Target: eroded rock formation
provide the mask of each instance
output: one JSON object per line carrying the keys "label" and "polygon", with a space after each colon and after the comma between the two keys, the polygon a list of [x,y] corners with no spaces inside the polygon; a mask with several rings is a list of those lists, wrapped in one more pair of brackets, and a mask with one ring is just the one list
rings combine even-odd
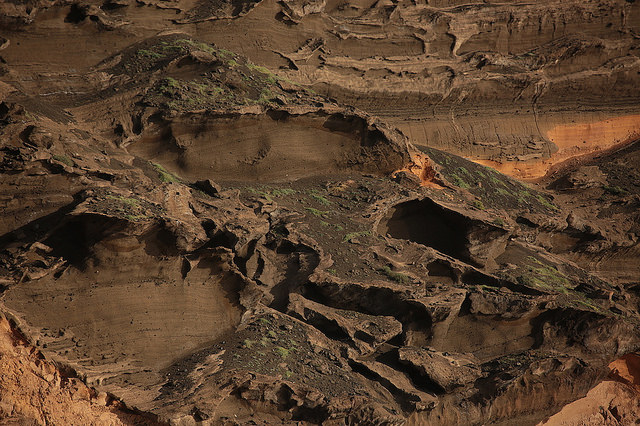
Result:
{"label": "eroded rock formation", "polygon": [[[4,337],[0,336],[1,419],[48,424],[191,424],[303,422],[334,424],[557,424],[580,413],[579,423],[622,424],[637,416],[638,288],[638,207],[640,203],[637,86],[637,3],[624,1],[548,2],[541,4],[437,2],[185,2],[111,0],[11,2],[1,6],[0,159],[0,296]],[[499,172],[521,177],[545,177],[533,186]]]}

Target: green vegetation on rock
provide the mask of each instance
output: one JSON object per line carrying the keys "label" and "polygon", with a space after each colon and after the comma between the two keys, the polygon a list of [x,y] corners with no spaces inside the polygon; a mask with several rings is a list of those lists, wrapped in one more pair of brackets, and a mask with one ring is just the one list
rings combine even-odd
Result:
{"label": "green vegetation on rock", "polygon": [[527,264],[523,273],[517,277],[518,283],[530,287],[539,289],[545,291],[550,291],[558,293],[568,294],[574,287],[569,279],[555,268],[542,262],[535,257],[529,256],[527,259]]}
{"label": "green vegetation on rock", "polygon": [[328,211],[324,211],[313,208],[309,208],[310,207],[306,208],[306,210],[313,215],[317,217],[324,217],[328,215],[329,213]]}
{"label": "green vegetation on rock", "polygon": [[343,240],[345,242],[352,242],[354,239],[365,236],[370,236],[372,232],[368,231],[360,231],[358,232],[353,232],[346,234]]}
{"label": "green vegetation on rock", "polygon": [[400,284],[406,284],[410,282],[410,278],[406,275],[398,272],[392,271],[389,266],[386,265],[378,271],[382,273],[388,278],[393,281]]}
{"label": "green vegetation on rock", "polygon": [[330,206],[332,203],[324,196],[318,191],[316,190],[311,190],[309,194],[312,199],[325,206]]}
{"label": "green vegetation on rock", "polygon": [[66,165],[70,167],[73,167],[75,163],[74,162],[73,160],[65,155],[54,154],[52,158],[57,161]]}
{"label": "green vegetation on rock", "polygon": [[275,347],[275,351],[279,356],[283,358],[283,359],[288,357],[290,354],[290,350],[286,348],[280,346],[276,346],[278,347]]}
{"label": "green vegetation on rock", "polygon": [[603,190],[613,195],[623,195],[627,193],[628,192],[624,189],[618,186],[611,186],[606,185],[602,186]]}
{"label": "green vegetation on rock", "polygon": [[180,183],[182,182],[180,178],[176,176],[167,170],[161,165],[156,163],[152,163],[153,166],[158,174],[159,177],[162,182],[167,183]]}

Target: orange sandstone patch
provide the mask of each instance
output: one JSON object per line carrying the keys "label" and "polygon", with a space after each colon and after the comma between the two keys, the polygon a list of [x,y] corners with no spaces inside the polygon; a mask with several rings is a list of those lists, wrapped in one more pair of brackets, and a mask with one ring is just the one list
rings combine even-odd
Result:
{"label": "orange sandstone patch", "polygon": [[536,179],[545,176],[552,167],[572,158],[595,153],[609,149],[622,144],[628,143],[640,138],[640,115],[628,115],[595,122],[556,126],[546,132],[546,137],[558,147],[558,151],[548,159],[540,160],[499,162],[488,160],[470,159],[480,164],[491,167],[505,174],[522,179]]}
{"label": "orange sandstone patch", "polygon": [[126,425],[130,424],[145,425],[154,425],[159,424],[151,419],[127,412],[120,402],[103,393],[99,394],[78,379],[67,377],[57,369],[54,364],[46,360],[39,351],[28,343],[26,339],[13,328],[7,319],[0,315],[0,402],[0,424],[67,425]]}
{"label": "orange sandstone patch", "polygon": [[609,367],[611,371],[610,377],[616,380],[632,385],[640,392],[640,354],[630,353],[616,360],[609,364]]}
{"label": "orange sandstone patch", "polygon": [[[640,354],[632,353],[621,357],[609,364],[610,373],[608,378],[601,382],[588,392],[586,396],[563,407],[562,410],[539,424],[547,426],[590,425],[619,425],[634,424],[636,419],[640,418]],[[615,412],[615,416],[607,414]],[[615,417],[616,421],[609,421]]]}
{"label": "orange sandstone patch", "polygon": [[558,151],[555,155],[559,155],[570,156],[583,153],[603,150],[612,147],[617,144],[636,138],[640,135],[640,115],[630,115],[610,119],[593,123],[585,123],[570,125],[557,126],[547,132],[547,138],[552,142],[558,146]]}
{"label": "orange sandstone patch", "polygon": [[437,177],[437,173],[433,167],[433,164],[428,156],[422,153],[415,152],[411,154],[411,162],[402,169],[396,171],[392,174],[395,174],[401,171],[405,171],[416,175],[420,180],[420,185],[426,187],[441,189],[443,188],[441,180]]}
{"label": "orange sandstone patch", "polygon": [[539,178],[544,176],[552,166],[560,162],[553,162],[553,156],[550,159],[533,161],[510,161],[500,162],[489,160],[466,158],[471,161],[494,169],[506,175],[525,180],[530,180]]}

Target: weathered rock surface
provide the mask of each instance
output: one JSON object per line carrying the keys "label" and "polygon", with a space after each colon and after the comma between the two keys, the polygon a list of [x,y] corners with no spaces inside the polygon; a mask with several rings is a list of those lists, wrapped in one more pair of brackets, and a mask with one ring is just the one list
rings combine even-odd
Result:
{"label": "weathered rock surface", "polygon": [[[79,424],[262,424],[307,422],[333,424],[513,424],[560,423],[580,412],[580,422],[623,423],[637,415],[635,357],[638,351],[640,164],[638,145],[638,3],[607,0],[543,3],[432,1],[425,3],[293,1],[114,1],[15,1],[0,6],[0,211],[0,311],[14,322],[0,321],[1,421]],[[461,154],[520,177],[548,176],[534,187],[454,154]]]}
{"label": "weathered rock surface", "polygon": [[621,358],[610,365],[612,371],[609,379],[602,382],[588,392],[586,396],[566,406],[558,413],[551,417],[542,424],[551,425],[557,424],[568,425],[616,425],[636,423],[640,415],[640,403],[638,391],[638,356],[632,354]]}
{"label": "weathered rock surface", "polygon": [[73,376],[71,371],[62,371],[54,364],[46,360],[38,350],[29,345],[4,316],[0,321],[0,350],[2,354],[0,361],[0,392],[1,401],[0,408],[0,418],[4,424],[51,424],[122,425],[132,424],[141,425],[154,425],[158,423],[153,416],[146,417],[129,411],[120,401],[114,399],[112,395],[89,388],[78,378]]}
{"label": "weathered rock surface", "polygon": [[[218,1],[154,1],[113,3],[87,0],[79,2],[55,1],[30,2],[31,7],[15,2],[5,5],[4,56],[15,72],[9,77],[33,94],[45,95],[48,99],[73,97],[84,92],[84,70],[131,44],[132,36],[139,40],[167,31],[167,26],[248,56],[252,60],[299,82],[312,84],[316,91],[368,111],[401,128],[416,145],[439,148],[484,162],[519,177],[540,177],[555,165],[576,155],[590,153],[630,140],[640,132],[640,112],[637,107],[638,51],[637,27],[640,19],[639,3],[619,0],[580,2],[555,1],[540,3],[431,1],[426,3],[406,1],[392,3],[360,2],[345,4],[308,0],[232,2]],[[94,40],[92,49],[77,49],[77,40]],[[62,57],[68,66],[51,70],[50,63],[59,64]],[[22,32],[28,24],[29,36]],[[201,51],[193,57],[205,58]]]}

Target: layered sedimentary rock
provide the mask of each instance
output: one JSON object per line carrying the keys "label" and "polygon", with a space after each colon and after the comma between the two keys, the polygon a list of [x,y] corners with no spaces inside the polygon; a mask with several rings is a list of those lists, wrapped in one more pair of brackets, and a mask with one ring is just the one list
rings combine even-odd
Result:
{"label": "layered sedimentary rock", "polygon": [[[93,415],[97,422],[246,423],[532,424],[560,422],[579,410],[587,421],[623,422],[637,414],[634,354],[640,350],[638,330],[638,143],[627,143],[637,132],[636,3],[630,2],[549,3],[538,5],[449,3],[211,2],[15,2],[3,6],[0,99],[0,209],[0,292],[4,329],[23,334],[19,343],[3,344],[0,366],[11,379],[1,414],[19,421],[84,423]],[[538,187],[529,186],[498,171],[526,177],[547,176]],[[46,378],[20,382],[21,364]],[[61,395],[24,405],[25,394]],[[605,411],[588,411],[605,403]]]}
{"label": "layered sedimentary rock", "polygon": [[90,425],[125,425],[129,424],[146,425],[158,424],[153,416],[147,417],[133,413],[120,402],[104,392],[98,393],[88,387],[78,378],[44,359],[42,354],[27,343],[22,335],[3,317],[0,321],[0,341],[2,356],[0,363],[1,374],[0,390],[2,398],[2,405],[0,409],[0,417],[5,424],[69,424],[80,423]]}
{"label": "layered sedimentary rock", "polygon": [[[546,2],[542,4],[520,4],[512,2],[452,2],[342,3],[263,0],[249,3],[215,2],[143,2],[136,6],[130,2],[41,2],[29,7],[11,4],[4,37],[9,41],[2,55],[13,64],[22,85],[40,85],[38,92],[51,98],[80,90],[83,70],[131,43],[131,34],[143,39],[167,29],[167,25],[242,54],[294,80],[312,84],[317,91],[366,110],[403,129],[413,143],[442,149],[479,160],[518,177],[533,178],[543,176],[551,167],[575,155],[589,153],[629,141],[640,132],[637,104],[638,44],[636,30],[640,12],[637,2],[605,0],[590,2]],[[60,87],[60,81],[74,81],[74,89]],[[52,72],[50,64],[66,64]],[[91,48],[77,45],[91,39]],[[28,34],[22,33],[28,23]]]}

